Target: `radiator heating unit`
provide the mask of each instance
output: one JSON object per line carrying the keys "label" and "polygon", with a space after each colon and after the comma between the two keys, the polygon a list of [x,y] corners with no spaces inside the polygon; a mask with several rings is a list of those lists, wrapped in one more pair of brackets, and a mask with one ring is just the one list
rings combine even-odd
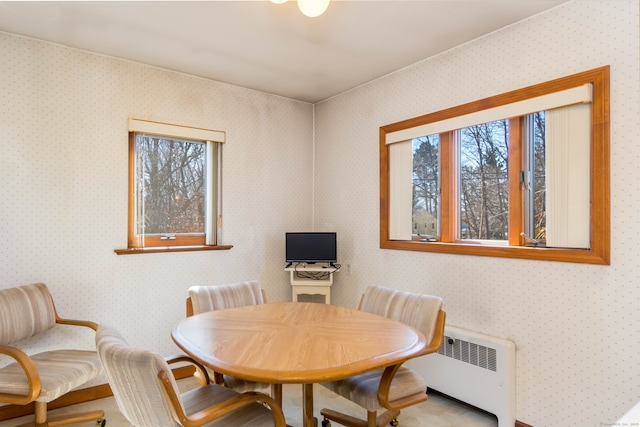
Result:
{"label": "radiator heating unit", "polygon": [[516,385],[515,372],[515,344],[511,341],[451,326],[446,326],[443,345],[438,352],[408,361],[406,365],[421,374],[430,388],[495,415],[498,420],[498,427],[515,427],[515,389]]}

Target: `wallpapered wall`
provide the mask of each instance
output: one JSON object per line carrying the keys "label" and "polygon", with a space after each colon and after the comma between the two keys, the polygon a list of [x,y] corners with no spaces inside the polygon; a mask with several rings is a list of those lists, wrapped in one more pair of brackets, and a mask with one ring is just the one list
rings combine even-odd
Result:
{"label": "wallpapered wall", "polygon": [[[442,295],[450,324],[515,341],[517,348],[517,419],[537,427],[595,426],[609,425],[640,399],[640,336],[637,330],[640,323],[639,257],[638,191],[640,146],[638,1],[578,1],[569,3],[456,48],[316,105],[316,223],[318,227],[338,230],[340,262],[352,264],[352,274],[339,273],[339,285],[334,288],[334,300],[355,307],[359,293],[370,283]],[[611,184],[612,266],[602,266],[383,250],[379,249],[379,180],[378,131],[380,126],[609,64],[611,68]]]}
{"label": "wallpapered wall", "polygon": [[[131,343],[171,355],[178,350],[169,337],[172,326],[185,315],[184,301],[190,285],[220,284],[253,279],[260,279],[271,301],[289,300],[291,291],[284,268],[284,231],[311,228],[312,184],[312,105],[216,82],[29,39],[0,33],[0,171],[1,244],[0,249],[0,289],[42,281],[49,285],[60,315],[109,323],[118,328]],[[220,130],[227,132],[227,144],[223,147],[224,243],[235,245],[230,251],[217,251],[117,256],[113,250],[127,246],[128,117]],[[67,329],[44,345],[93,345],[93,340],[71,334]]]}
{"label": "wallpapered wall", "polygon": [[[183,302],[188,286],[260,279],[271,301],[290,300],[289,280],[283,269],[284,231],[311,229],[338,231],[339,262],[352,264],[352,273],[339,272],[333,290],[333,303],[354,307],[367,284],[380,284],[442,295],[450,324],[513,340],[517,346],[517,418],[536,427],[597,426],[613,422],[640,398],[639,340],[640,292],[637,287],[640,201],[637,195],[640,123],[638,0],[576,0],[316,105],[315,166],[311,105],[164,70],[0,33],[0,172],[0,204],[2,239],[0,250],[0,289],[40,281],[48,282],[61,315],[112,323],[135,345],[152,348],[166,355],[176,352],[168,331],[184,314]],[[598,266],[379,250],[378,127],[386,124],[607,64],[611,65],[612,266]],[[127,150],[126,120],[129,116],[227,131],[227,143],[224,149],[224,242],[235,245],[231,251],[127,256],[115,256],[113,249],[126,246]],[[55,345],[91,346],[90,334],[74,334],[65,329],[32,348]]]}

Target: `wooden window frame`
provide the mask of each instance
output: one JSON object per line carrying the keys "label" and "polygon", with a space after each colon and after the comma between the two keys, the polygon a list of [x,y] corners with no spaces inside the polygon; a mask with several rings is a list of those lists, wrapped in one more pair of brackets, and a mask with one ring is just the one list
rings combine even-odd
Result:
{"label": "wooden window frame", "polygon": [[[232,245],[206,245],[206,233],[181,234],[176,236],[176,240],[163,240],[160,236],[156,235],[146,236],[144,247],[139,246],[136,234],[136,214],[135,210],[136,188],[135,159],[136,158],[135,139],[136,132],[129,132],[128,143],[128,155],[129,159],[128,172],[128,245],[127,249],[115,249],[114,252],[119,255],[151,253],[204,251],[211,250],[228,250],[232,248]],[[175,137],[167,136],[171,138]]]}
{"label": "wooden window frame", "polygon": [[[580,73],[421,116],[380,127],[379,137],[380,171],[380,248],[387,249],[539,260],[606,265],[610,265],[610,194],[609,113],[609,65]],[[470,113],[556,92],[587,83],[593,84],[593,95],[591,107],[591,176],[590,191],[591,195],[590,218],[591,247],[587,249],[536,247],[525,246],[520,234],[524,225],[523,196],[519,183],[519,168],[509,168],[509,237],[506,245],[484,240],[482,244],[457,239],[458,202],[450,198],[456,194],[457,172],[455,146],[452,142],[454,131],[440,134],[441,164],[441,230],[440,241],[430,242],[415,240],[389,240],[390,187],[389,182],[389,146],[385,143],[387,134]],[[510,165],[522,163],[522,150],[519,143],[512,144],[516,137],[520,141],[524,118],[512,118],[510,122],[510,140],[509,161]]]}

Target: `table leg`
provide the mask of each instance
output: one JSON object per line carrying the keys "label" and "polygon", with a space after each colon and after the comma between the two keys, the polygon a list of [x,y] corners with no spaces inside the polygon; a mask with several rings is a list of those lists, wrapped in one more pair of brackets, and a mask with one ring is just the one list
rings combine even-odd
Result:
{"label": "table leg", "polygon": [[313,384],[303,384],[303,427],[317,427],[317,419],[314,418],[313,399]]}

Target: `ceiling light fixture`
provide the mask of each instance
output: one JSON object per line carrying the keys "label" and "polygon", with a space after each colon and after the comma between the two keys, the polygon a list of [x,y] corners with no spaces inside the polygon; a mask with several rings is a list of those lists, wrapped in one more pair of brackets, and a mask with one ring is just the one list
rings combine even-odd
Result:
{"label": "ceiling light fixture", "polygon": [[[309,17],[316,17],[321,15],[325,12],[328,7],[330,0],[297,0],[298,7],[303,14]],[[272,0],[270,1],[276,4],[282,4],[287,2],[287,0]]]}

